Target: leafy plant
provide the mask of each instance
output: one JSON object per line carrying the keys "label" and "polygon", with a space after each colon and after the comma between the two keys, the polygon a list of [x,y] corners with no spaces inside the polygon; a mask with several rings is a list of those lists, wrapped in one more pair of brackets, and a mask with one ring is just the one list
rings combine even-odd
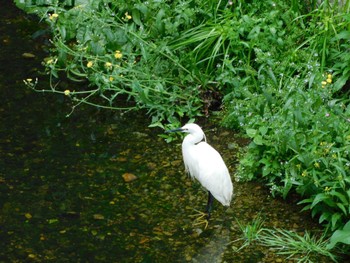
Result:
{"label": "leafy plant", "polygon": [[317,238],[316,235],[311,235],[307,230],[303,236],[302,236],[292,231],[277,229],[273,229],[263,228],[259,236],[259,240],[262,245],[267,246],[277,251],[278,254],[285,255],[287,256],[287,259],[292,259],[298,262],[311,262],[318,259],[320,255],[325,256],[330,259],[334,262],[337,262],[334,254],[330,250],[327,246],[328,244],[328,240],[325,235],[321,235],[321,236]]}
{"label": "leafy plant", "polygon": [[[57,2],[43,8],[38,8],[40,16],[50,24],[54,35],[52,42],[52,56],[45,60],[47,71],[53,78],[59,78],[64,71],[70,79],[77,81],[89,81],[92,88],[80,85],[72,89],[61,91],[59,86],[54,85],[46,92],[52,92],[67,95],[75,102],[72,110],[82,103],[104,108],[125,110],[138,109],[146,109],[152,117],[152,126],[161,126],[162,121],[177,122],[179,118],[186,116],[190,118],[201,115],[202,104],[200,87],[206,87],[202,84],[205,79],[198,77],[195,72],[190,70],[178,54],[170,49],[167,43],[169,39],[177,37],[180,31],[185,29],[194,23],[199,23],[205,16],[207,6],[202,4],[197,6],[195,0],[187,2],[177,1],[170,5],[164,2],[154,2],[147,4],[137,1],[130,2],[118,1],[78,1],[73,8],[66,10]],[[129,103],[125,104],[126,99]]]}
{"label": "leafy plant", "polygon": [[241,250],[246,247],[251,246],[253,242],[258,245],[266,246],[275,251],[277,254],[286,256],[286,259],[292,259],[298,262],[311,262],[314,260],[319,259],[320,255],[330,259],[334,262],[338,262],[334,251],[333,251],[335,243],[345,239],[339,237],[343,234],[345,238],[345,231],[349,230],[344,228],[344,232],[340,233],[340,230],[336,231],[337,235],[334,234],[331,239],[327,238],[326,232],[321,235],[312,234],[307,231],[302,235],[292,231],[274,228],[274,229],[263,227],[264,221],[259,213],[251,223],[245,225],[236,219],[236,221],[242,233],[242,237],[232,242],[233,243],[243,241],[243,244],[234,251],[236,252]]}
{"label": "leafy plant", "polygon": [[232,242],[244,241],[243,242],[243,244],[238,248],[236,252],[242,249],[247,246],[251,245],[253,242],[258,240],[260,236],[260,233],[262,230],[263,225],[264,221],[259,213],[250,224],[245,225],[238,220],[236,219],[237,224],[242,233],[242,237]]}
{"label": "leafy plant", "polygon": [[[319,222],[326,225],[331,231],[342,228],[349,218],[349,202],[350,198],[349,177],[350,158],[349,151],[350,136],[349,132],[350,112],[348,93],[343,87],[348,78],[348,49],[350,45],[344,38],[349,32],[348,24],[349,14],[340,11],[349,9],[349,2],[342,6],[336,6],[326,1],[316,9],[304,14],[300,14],[294,18],[278,13],[273,22],[283,18],[286,22],[284,43],[288,43],[288,49],[281,48],[272,53],[266,49],[270,42],[261,37],[259,42],[255,42],[252,54],[249,60],[242,56],[243,61],[239,63],[235,62],[233,66],[238,76],[230,81],[235,88],[225,96],[226,111],[223,125],[242,129],[252,141],[248,147],[245,156],[240,161],[237,176],[237,180],[250,180],[256,178],[260,178],[269,183],[272,195],[279,194],[286,197],[290,191],[298,192],[304,199],[300,202],[306,210],[310,209],[313,216],[319,216]],[[251,71],[239,65],[251,65]],[[290,16],[295,11],[290,10]],[[343,57],[339,63],[339,56]]]}

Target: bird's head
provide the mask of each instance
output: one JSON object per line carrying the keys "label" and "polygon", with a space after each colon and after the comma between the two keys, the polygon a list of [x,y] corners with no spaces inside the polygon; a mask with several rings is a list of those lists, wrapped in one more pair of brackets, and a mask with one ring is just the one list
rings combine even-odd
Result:
{"label": "bird's head", "polygon": [[203,131],[200,126],[194,123],[189,123],[183,126],[183,127],[171,130],[166,131],[167,133],[172,132],[179,132],[188,133],[192,135],[197,138],[198,138],[198,142],[199,141],[203,139],[206,140],[205,135]]}
{"label": "bird's head", "polygon": [[166,133],[175,132],[181,132],[193,134],[202,134],[204,133],[202,129],[197,124],[193,123],[189,123],[183,126],[183,127],[170,130],[166,131]]}

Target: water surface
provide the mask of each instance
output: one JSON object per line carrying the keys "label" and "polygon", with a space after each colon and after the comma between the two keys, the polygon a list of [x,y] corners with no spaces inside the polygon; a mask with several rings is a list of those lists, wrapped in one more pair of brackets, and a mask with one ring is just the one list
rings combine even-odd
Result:
{"label": "water surface", "polygon": [[[9,2],[1,11],[0,88],[1,97],[0,112],[1,119],[0,130],[0,237],[3,243],[0,253],[0,262],[203,262],[283,262],[288,262],[283,257],[275,255],[270,249],[252,245],[238,253],[233,251],[239,244],[231,242],[241,237],[236,219],[243,223],[249,223],[260,213],[265,220],[265,226],[284,228],[302,233],[306,229],[316,229],[316,224],[310,220],[309,215],[301,213],[293,200],[285,201],[271,198],[268,190],[256,183],[235,183],[235,195],[231,208],[227,209],[216,202],[209,227],[193,226],[193,219],[190,215],[205,208],[207,194],[198,183],[190,180],[184,171],[181,154],[180,141],[167,144],[158,136],[163,130],[147,128],[149,121],[143,112],[129,113],[101,111],[94,108],[79,107],[70,118],[65,115],[70,112],[71,102],[64,97],[36,93],[24,87],[22,79],[39,77],[39,86],[49,88],[48,79],[40,74],[43,69],[40,62],[46,55],[48,37],[43,30],[37,38],[33,39],[40,29],[37,21],[15,9]],[[222,153],[232,175],[235,171],[237,149],[247,143],[233,132],[216,127],[207,120],[200,120],[209,142]],[[75,84],[62,82],[68,87]],[[32,56],[22,55],[29,52]]]}

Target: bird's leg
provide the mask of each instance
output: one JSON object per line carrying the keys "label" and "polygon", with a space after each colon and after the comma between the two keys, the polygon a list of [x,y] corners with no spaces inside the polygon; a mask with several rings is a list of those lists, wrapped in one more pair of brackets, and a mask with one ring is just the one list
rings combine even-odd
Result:
{"label": "bird's leg", "polygon": [[214,198],[210,191],[208,191],[208,200],[206,208],[207,218],[209,221],[211,214],[212,208],[213,198]]}
{"label": "bird's leg", "polygon": [[206,229],[209,223],[209,221],[211,214],[210,214],[212,210],[213,196],[209,191],[208,194],[208,200],[205,212],[201,212],[196,210],[198,212],[197,217],[194,221],[194,224],[192,225],[198,225],[205,224],[205,229]]}

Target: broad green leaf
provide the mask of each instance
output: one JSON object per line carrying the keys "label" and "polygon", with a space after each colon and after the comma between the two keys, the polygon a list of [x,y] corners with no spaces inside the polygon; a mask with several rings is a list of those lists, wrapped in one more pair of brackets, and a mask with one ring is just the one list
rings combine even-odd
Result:
{"label": "broad green leaf", "polygon": [[333,214],[331,218],[332,228],[334,228],[341,217],[341,214],[340,213],[337,213]]}
{"label": "broad green leaf", "polygon": [[337,91],[341,89],[345,84],[349,78],[349,76],[348,75],[344,75],[342,76],[335,82],[333,86],[335,92],[336,91]]}
{"label": "broad green leaf", "polygon": [[331,213],[324,212],[326,213],[322,213],[319,219],[319,222],[320,224],[325,221],[329,221],[331,215],[329,214]]}
{"label": "broad green leaf", "polygon": [[327,195],[323,193],[320,193],[316,195],[312,203],[311,208],[316,207],[314,206],[318,204],[318,203],[327,199],[329,199],[329,195],[328,197]]}
{"label": "broad green leaf", "polygon": [[142,23],[140,17],[140,11],[136,9],[133,9],[132,12],[132,19],[135,23],[136,24],[140,26],[142,25]]}
{"label": "broad green leaf", "polygon": [[246,131],[247,135],[251,138],[254,138],[256,136],[257,132],[257,130],[253,129],[247,129]]}
{"label": "broad green leaf", "polygon": [[347,215],[347,211],[345,207],[342,203],[337,203],[336,205],[338,206],[345,215]]}
{"label": "broad green leaf", "polygon": [[350,221],[348,221],[345,225],[343,229],[343,230],[350,231]]}
{"label": "broad green leaf", "polygon": [[339,40],[342,39],[349,40],[350,38],[350,31],[346,30],[344,30],[336,34],[335,39]]}
{"label": "broad green leaf", "polygon": [[253,140],[255,144],[260,145],[264,145],[264,141],[261,135],[257,135]]}
{"label": "broad green leaf", "polygon": [[339,198],[343,205],[349,205],[349,203],[347,199],[344,195],[339,192],[335,191],[334,191],[330,194],[333,196],[335,196]]}
{"label": "broad green leaf", "polygon": [[264,126],[263,126],[259,127],[259,129],[260,133],[264,136],[267,132],[268,131],[268,127]]}
{"label": "broad green leaf", "polygon": [[341,243],[345,244],[350,245],[350,222],[349,220],[345,226],[344,226],[343,230],[336,230],[333,234],[330,239],[330,243],[327,245],[327,249],[331,249],[334,248],[337,243]]}

